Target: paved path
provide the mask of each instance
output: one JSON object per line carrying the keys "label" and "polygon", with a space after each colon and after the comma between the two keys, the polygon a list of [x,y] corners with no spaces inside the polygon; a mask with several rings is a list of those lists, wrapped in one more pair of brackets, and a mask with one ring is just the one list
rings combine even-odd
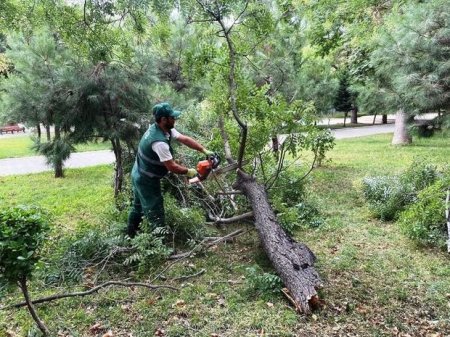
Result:
{"label": "paved path", "polygon": [[[34,156],[30,157],[0,159],[0,176],[15,175],[22,174],[35,173],[54,170],[49,166],[47,165],[43,156]],[[65,162],[64,167],[67,168],[73,168],[93,166],[104,164],[111,164],[115,160],[113,152],[108,150],[102,150],[100,151],[93,151],[76,153],[72,153],[69,159]]]}
{"label": "paved path", "polygon": [[[31,157],[12,158],[4,159],[0,159],[0,176],[17,175],[22,174],[35,173],[47,171],[52,171],[51,167],[47,165],[43,156],[33,156]],[[64,167],[67,168],[73,168],[93,166],[104,164],[109,164],[113,163],[115,159],[112,151],[106,150],[95,151],[75,153],[71,154],[70,158],[66,161]],[[392,133],[394,130],[394,124],[389,124],[385,125],[379,125],[331,130],[336,139],[340,139],[358,137],[386,133]]]}

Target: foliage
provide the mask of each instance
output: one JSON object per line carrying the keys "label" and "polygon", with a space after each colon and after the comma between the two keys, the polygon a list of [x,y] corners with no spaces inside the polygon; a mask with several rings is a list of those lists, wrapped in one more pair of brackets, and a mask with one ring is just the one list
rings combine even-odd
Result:
{"label": "foliage", "polygon": [[140,272],[143,273],[147,272],[152,269],[158,267],[174,250],[166,245],[166,239],[169,233],[168,227],[157,227],[152,230],[145,218],[140,226],[141,230],[139,234],[131,240],[131,247],[134,251],[124,262],[125,265],[137,264]]}
{"label": "foliage", "polygon": [[334,104],[334,108],[338,111],[343,112],[348,112],[352,109],[354,100],[352,96],[351,92],[349,88],[350,87],[349,78],[348,72],[344,72],[340,77],[339,82],[339,87],[336,96]]}
{"label": "foliage", "polygon": [[80,282],[87,269],[108,262],[110,270],[114,262],[123,263],[123,258],[119,256],[114,256],[114,252],[126,246],[126,242],[122,235],[118,235],[114,227],[110,226],[109,228],[85,228],[79,229],[72,234],[64,237],[53,249],[51,256],[47,260],[47,267],[43,276],[47,284],[57,284],[75,282]]}
{"label": "foliage", "polygon": [[444,247],[448,236],[446,232],[445,203],[446,191],[449,187],[450,180],[441,179],[419,192],[416,202],[408,207],[406,210],[401,213],[398,222],[402,230],[407,236],[420,245],[431,246]]}
{"label": "foliage", "polygon": [[307,180],[301,175],[297,168],[292,167],[282,172],[278,177],[275,184],[270,191],[270,196],[279,221],[282,227],[291,235],[297,230],[305,228],[313,228],[318,226],[323,222],[318,209],[314,203],[307,198],[306,187]]}
{"label": "foliage", "polygon": [[200,208],[194,206],[188,207],[183,207],[178,200],[177,200],[172,196],[166,193],[164,196],[165,222],[170,234],[174,241],[185,243],[188,242],[195,242],[201,240],[205,233],[204,223],[205,219],[203,212]]}
{"label": "foliage", "polygon": [[435,0],[431,1],[415,3],[411,2],[391,12],[377,39],[378,45],[372,56],[372,61],[381,77],[385,79],[383,85],[385,89],[385,94],[391,97],[391,105],[403,108],[411,114],[416,114],[434,109],[448,108],[449,102],[446,92],[449,84],[449,67],[448,63],[449,55],[448,43],[450,34],[450,21],[447,14],[450,9],[448,1]]}
{"label": "foliage", "polygon": [[[387,223],[380,226],[368,216],[366,205],[361,199],[356,183],[366,175],[376,176],[405,170],[416,157],[429,158],[427,162],[446,165],[450,156],[450,146],[448,139],[440,136],[427,139],[419,139],[413,146],[400,148],[386,146],[391,136],[387,134],[375,136],[338,140],[335,147],[328,155],[333,160],[330,164],[312,172],[313,178],[308,185],[307,196],[313,194],[327,223],[315,229],[306,228],[295,233],[295,237],[311,245],[320,265],[320,273],[333,285],[324,287],[322,294],[328,303],[333,303],[333,312],[339,313],[341,330],[336,332],[336,316],[324,311],[315,312],[317,319],[300,319],[282,294],[256,291],[248,287],[246,268],[252,265],[258,256],[267,261],[260,246],[256,231],[252,230],[230,243],[220,244],[210,249],[210,253],[173,264],[164,274],[179,291],[151,291],[118,287],[112,287],[90,296],[69,298],[51,305],[39,306],[51,331],[74,335],[91,335],[89,328],[97,323],[111,329],[113,334],[130,333],[137,336],[144,336],[160,327],[169,335],[191,336],[215,333],[235,336],[260,334],[263,327],[266,335],[281,336],[303,335],[314,336],[319,330],[324,335],[335,335],[351,329],[351,333],[362,336],[391,334],[393,324],[412,336],[425,335],[432,329],[436,333],[446,334],[450,327],[446,320],[436,324],[429,320],[448,316],[448,300],[445,294],[450,293],[450,271],[447,254],[436,250],[416,249],[394,224]],[[8,206],[18,202],[33,202],[53,211],[56,237],[47,242],[57,248],[64,238],[79,230],[77,224],[81,221],[106,233],[110,227],[103,227],[105,213],[112,207],[111,184],[112,166],[100,166],[95,168],[69,169],[65,180],[54,180],[48,173],[2,177],[0,187],[0,199]],[[26,336],[33,323],[26,310],[3,310],[0,319],[0,334],[9,330],[20,336]],[[136,266],[118,265],[108,276],[116,280],[128,279],[146,283],[162,270],[160,268],[153,275],[132,273]],[[34,294],[49,295],[56,289],[44,284],[36,273],[30,286]],[[8,293],[1,300],[2,304],[7,305],[22,301],[18,293]],[[196,273],[203,269],[207,271],[203,274],[181,282],[173,279]],[[369,314],[379,317],[380,324],[375,326],[366,319]],[[274,273],[272,269],[257,268],[257,274]],[[46,249],[44,261],[55,251]],[[181,319],[166,319],[171,313]],[[117,263],[115,258],[104,270]],[[183,318],[187,313],[190,329]],[[346,314],[346,307],[357,309]],[[419,296],[421,301],[410,301]]]}
{"label": "foliage", "polygon": [[437,168],[433,165],[428,164],[424,162],[414,162],[409,168],[400,175],[396,176],[389,176],[367,177],[363,179],[363,192],[366,199],[369,203],[369,207],[375,216],[383,220],[391,220],[396,219],[401,211],[408,205],[416,201],[417,193],[434,182],[438,176]]}
{"label": "foliage", "polygon": [[376,177],[368,177],[363,180],[363,190],[364,196],[369,203],[369,208],[375,216],[380,218],[382,220],[390,220],[395,219],[399,212],[404,209],[405,206],[414,200],[414,191],[412,190],[410,185],[404,185],[398,177],[382,176]]}
{"label": "foliage", "polygon": [[250,267],[246,268],[247,275],[246,276],[246,281],[251,289],[258,291],[262,293],[275,292],[279,292],[283,285],[282,281],[279,276],[275,275],[276,274],[266,272],[262,272],[261,268],[255,265]]}
{"label": "foliage", "polygon": [[25,280],[30,278],[40,259],[40,253],[48,232],[50,228],[47,214],[42,209],[32,206],[18,206],[10,208],[4,208],[0,210],[0,283],[14,285],[19,281]]}

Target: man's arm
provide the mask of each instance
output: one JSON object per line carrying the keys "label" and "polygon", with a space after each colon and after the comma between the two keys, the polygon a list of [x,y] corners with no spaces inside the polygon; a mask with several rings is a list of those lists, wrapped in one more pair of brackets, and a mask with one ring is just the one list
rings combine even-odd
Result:
{"label": "man's arm", "polygon": [[184,145],[185,145],[190,148],[204,153],[206,149],[199,143],[190,137],[183,135],[180,134],[177,139],[177,141],[178,141]]}
{"label": "man's arm", "polygon": [[189,169],[185,167],[176,163],[172,158],[171,160],[165,161],[163,163],[168,170],[168,171],[172,172],[176,174],[187,174],[188,170]]}

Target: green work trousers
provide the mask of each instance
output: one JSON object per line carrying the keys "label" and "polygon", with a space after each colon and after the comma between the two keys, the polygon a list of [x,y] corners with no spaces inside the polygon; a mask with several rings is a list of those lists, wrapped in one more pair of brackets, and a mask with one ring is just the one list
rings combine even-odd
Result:
{"label": "green work trousers", "polygon": [[164,207],[163,198],[161,190],[161,183],[159,178],[151,178],[137,174],[133,171],[132,176],[132,180],[134,196],[133,205],[128,217],[128,223],[127,232],[130,237],[134,237],[139,229],[139,225],[145,215],[152,229],[164,226]]}

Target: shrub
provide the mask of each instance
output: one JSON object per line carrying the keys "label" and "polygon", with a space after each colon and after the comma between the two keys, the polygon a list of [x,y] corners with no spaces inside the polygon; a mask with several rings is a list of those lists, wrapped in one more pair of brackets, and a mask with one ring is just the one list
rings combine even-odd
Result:
{"label": "shrub", "polygon": [[48,215],[42,210],[36,207],[21,206],[0,210],[0,282],[6,284],[14,284],[19,280],[26,278],[29,279],[39,260],[39,252],[49,230]]}
{"label": "shrub", "polygon": [[369,208],[374,215],[382,220],[392,220],[398,218],[400,212],[404,210],[406,206],[415,201],[418,192],[435,182],[441,176],[434,165],[428,164],[423,161],[419,162],[415,161],[405,172],[397,176],[390,176],[368,177],[363,180],[363,192],[365,197],[369,204]]}
{"label": "shrub", "polygon": [[427,245],[441,247],[445,246],[446,236],[445,202],[446,190],[449,185],[444,180],[440,180],[428,187],[427,187],[418,194],[417,201],[401,213],[398,223],[403,232],[410,238],[420,245]]}
{"label": "shrub", "polygon": [[410,166],[400,177],[402,184],[411,184],[414,191],[417,192],[434,183],[440,176],[436,166],[432,164],[427,163],[423,161],[414,161]]}
{"label": "shrub", "polygon": [[413,201],[415,194],[411,184],[405,184],[397,177],[381,176],[379,177],[368,177],[363,180],[363,190],[364,196],[368,202],[370,211],[377,217],[383,220],[391,220],[396,218],[399,212],[403,210],[407,204]]}
{"label": "shrub", "polygon": [[0,210],[0,284],[9,286],[18,284],[24,296],[28,310],[44,336],[49,336],[50,332],[43,322],[39,318],[32,304],[28,290],[27,282],[31,277],[34,270],[39,260],[39,252],[49,230],[49,224],[47,216],[42,210],[36,207],[21,206]]}

